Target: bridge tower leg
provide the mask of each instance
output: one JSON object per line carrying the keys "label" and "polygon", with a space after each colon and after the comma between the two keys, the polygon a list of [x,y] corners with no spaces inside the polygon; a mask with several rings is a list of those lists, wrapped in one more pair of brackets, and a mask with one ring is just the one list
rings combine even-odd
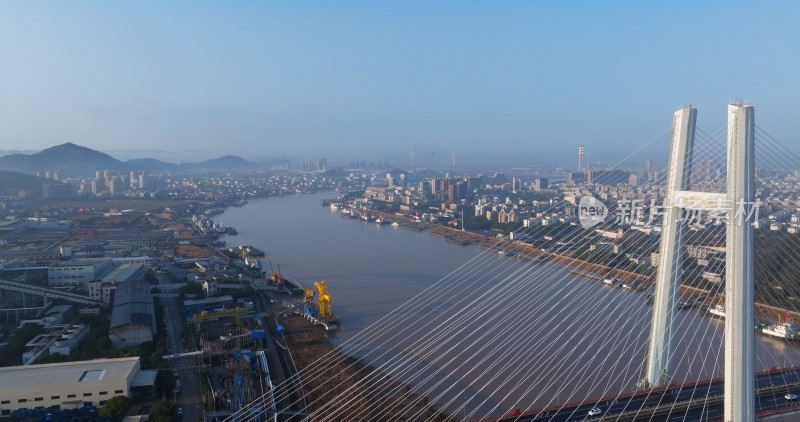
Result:
{"label": "bridge tower leg", "polygon": [[646,373],[643,383],[645,387],[655,387],[669,384],[672,369],[671,367],[673,328],[673,317],[679,296],[679,287],[681,283],[681,269],[684,246],[683,237],[685,226],[680,217],[681,209],[674,205],[675,192],[689,190],[691,164],[697,111],[694,107],[684,107],[674,113],[669,163],[666,188],[664,216],[662,227],[659,261],[655,286],[651,335]]}
{"label": "bridge tower leg", "polygon": [[735,103],[728,106],[728,144],[727,163],[728,175],[727,190],[729,202],[726,245],[725,366],[725,383],[724,420],[728,422],[755,422],[755,370],[754,345],[755,341],[754,310],[754,234],[753,221],[756,212],[754,180],[754,110],[752,106]]}

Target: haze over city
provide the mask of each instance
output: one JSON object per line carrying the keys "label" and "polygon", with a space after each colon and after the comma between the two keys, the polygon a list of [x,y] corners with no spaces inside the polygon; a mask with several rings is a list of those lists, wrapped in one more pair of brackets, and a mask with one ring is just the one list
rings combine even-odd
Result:
{"label": "haze over city", "polygon": [[582,2],[578,1],[430,2],[38,2],[0,1],[0,422],[556,422],[585,421],[712,422],[796,421],[800,406],[800,119],[796,118],[800,2]]}
{"label": "haze over city", "polygon": [[450,164],[454,150],[460,164],[532,164],[544,155],[573,166],[576,146],[583,143],[596,160],[610,160],[669,129],[669,114],[680,104],[692,103],[705,113],[697,125],[712,132],[724,124],[724,104],[736,96],[759,105],[759,124],[791,148],[800,149],[795,135],[800,127],[795,115],[798,33],[800,5],[790,1],[753,4],[746,2],[711,3],[682,1],[659,4],[624,2],[602,5],[589,2],[407,3],[389,5],[352,2],[310,3],[58,3],[5,2],[0,7],[0,150],[35,151],[69,141],[102,151],[119,151],[118,158],[165,155],[159,151],[194,151],[205,158],[231,153],[246,157],[277,157],[384,160],[407,166],[415,146],[419,165]]}

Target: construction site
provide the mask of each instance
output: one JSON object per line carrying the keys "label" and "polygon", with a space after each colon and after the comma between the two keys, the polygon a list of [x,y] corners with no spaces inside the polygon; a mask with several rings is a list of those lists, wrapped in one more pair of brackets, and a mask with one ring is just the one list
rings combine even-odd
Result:
{"label": "construction site", "polygon": [[[272,410],[284,409],[289,413],[306,411],[301,387],[298,383],[282,403],[274,403],[273,385],[282,383],[296,371],[292,356],[293,348],[288,346],[283,336],[284,329],[280,321],[287,318],[300,320],[307,328],[323,333],[319,326],[329,330],[334,329],[340,320],[332,313],[331,298],[327,293],[325,281],[315,283],[316,291],[309,288],[299,287],[293,290],[306,292],[301,301],[287,309],[276,305],[271,293],[261,292],[246,299],[235,300],[230,296],[184,301],[184,308],[188,323],[190,323],[201,353],[207,379],[202,381],[208,385],[210,391],[206,403],[214,403],[208,409],[211,415],[223,416],[247,407],[253,408],[252,402],[258,403],[257,409]],[[273,272],[273,282],[285,282],[278,272]],[[278,420],[291,420],[291,415],[284,415]]]}
{"label": "construction site", "polygon": [[[322,420],[347,420],[347,415],[358,414],[370,415],[374,420],[391,421],[447,421],[452,420],[428,403],[426,397],[413,393],[408,385],[399,381],[385,382],[386,376],[374,376],[375,369],[356,358],[343,355],[330,344],[327,332],[312,324],[305,315],[293,313],[280,318],[279,322],[283,328],[283,338],[291,355],[297,371],[308,373],[305,369],[319,364],[320,359],[337,363],[327,366],[325,371],[314,371],[315,376],[303,376],[304,401],[309,404],[307,411]],[[365,379],[377,381],[363,383]]]}
{"label": "construction site", "polygon": [[[425,397],[414,394],[408,385],[400,382],[385,382],[385,377],[374,377],[374,369],[355,358],[341,355],[336,364],[312,377],[300,376],[300,383],[293,376],[319,362],[320,357],[338,355],[328,339],[341,322],[334,311],[326,280],[315,281],[311,288],[296,280],[288,281],[273,270],[273,280],[292,285],[297,299],[288,306],[282,305],[275,291],[261,291],[246,299],[233,300],[230,296],[186,302],[187,322],[191,323],[196,334],[206,371],[202,382],[210,387],[206,402],[208,418],[223,418],[244,408],[252,412],[265,412],[262,420],[288,421],[301,420],[310,414],[341,420],[359,408],[386,421],[408,421],[410,413],[420,411],[426,421],[446,421],[447,417],[428,404]],[[345,405],[339,395],[345,393],[356,400]],[[374,384],[360,384],[358,380],[373,379],[384,380]],[[396,413],[386,409],[405,409]]]}
{"label": "construction site", "polygon": [[198,301],[188,301],[184,303],[187,314],[187,322],[191,323],[200,348],[206,380],[201,380],[208,385],[210,397],[206,400],[212,413],[228,414],[242,408],[270,391],[272,384],[267,364],[261,366],[263,350],[266,346],[264,331],[260,317],[254,313],[251,305],[234,302],[230,296],[207,302],[206,306],[198,306]]}

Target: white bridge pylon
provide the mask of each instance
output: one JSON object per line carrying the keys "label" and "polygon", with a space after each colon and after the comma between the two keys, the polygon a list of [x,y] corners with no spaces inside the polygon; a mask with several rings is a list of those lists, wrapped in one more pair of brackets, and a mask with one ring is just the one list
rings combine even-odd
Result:
{"label": "white bridge pylon", "polygon": [[754,306],[754,231],[751,218],[757,207],[754,197],[754,108],[737,102],[728,105],[727,191],[723,193],[690,191],[691,167],[697,109],[685,106],[674,113],[658,267],[656,279],[648,360],[643,384],[648,387],[664,386],[670,383],[672,371],[674,313],[680,296],[681,272],[686,224],[681,214],[686,209],[714,212],[724,217],[727,223],[726,246],[725,391],[724,420],[732,422],[755,421]]}

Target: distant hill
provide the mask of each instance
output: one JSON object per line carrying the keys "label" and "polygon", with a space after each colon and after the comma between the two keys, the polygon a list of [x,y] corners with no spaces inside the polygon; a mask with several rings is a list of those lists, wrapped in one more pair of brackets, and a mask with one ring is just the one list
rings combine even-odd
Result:
{"label": "distant hill", "polygon": [[153,172],[174,171],[210,170],[219,169],[250,169],[262,167],[260,164],[251,162],[236,156],[228,155],[219,158],[195,163],[183,163],[179,164],[163,162],[155,159],[138,159],[130,160],[126,162],[131,168]]}
{"label": "distant hill", "polygon": [[71,143],[66,143],[31,154],[14,154],[0,157],[0,170],[30,173],[49,171],[58,171],[62,176],[79,177],[87,177],[93,175],[96,170],[126,171],[131,170],[145,170],[153,172],[224,169],[252,169],[261,167],[261,164],[248,161],[240,157],[228,155],[215,159],[194,163],[188,163],[176,164],[163,162],[152,158],[136,159],[123,162],[101,152]]}
{"label": "distant hill", "polygon": [[197,163],[184,163],[180,165],[180,169],[192,170],[207,169],[250,169],[260,167],[259,164],[250,162],[240,157],[231,155],[227,155],[222,157]]}
{"label": "distant hill", "polygon": [[92,174],[96,170],[124,170],[128,168],[126,164],[104,153],[68,142],[64,144],[52,147],[30,155],[22,154],[14,154],[0,157],[0,170],[33,173],[43,171],[55,171],[68,176],[82,176]]}
{"label": "distant hill", "polygon": [[197,162],[214,158],[219,156],[219,154],[199,149],[189,149],[183,148],[178,151],[161,149],[110,149],[104,148],[102,151],[121,161],[126,162],[135,159],[139,159],[152,158],[160,161],[169,163],[192,162]]}
{"label": "distant hill", "polygon": [[5,195],[10,195],[15,196],[17,192],[21,190],[32,191],[35,196],[41,196],[43,184],[48,183],[60,183],[53,180],[40,177],[17,172],[0,170],[0,194]]}
{"label": "distant hill", "polygon": [[153,172],[158,172],[171,171],[179,168],[179,165],[174,163],[169,163],[161,161],[151,158],[143,158],[141,159],[133,159],[126,162],[131,168],[138,170],[147,170]]}
{"label": "distant hill", "polygon": [[413,173],[415,178],[420,179],[428,179],[442,177],[443,175],[441,172],[429,169],[418,169]]}
{"label": "distant hill", "polygon": [[0,150],[0,156],[3,156],[15,154],[32,154],[38,152],[35,150]]}

